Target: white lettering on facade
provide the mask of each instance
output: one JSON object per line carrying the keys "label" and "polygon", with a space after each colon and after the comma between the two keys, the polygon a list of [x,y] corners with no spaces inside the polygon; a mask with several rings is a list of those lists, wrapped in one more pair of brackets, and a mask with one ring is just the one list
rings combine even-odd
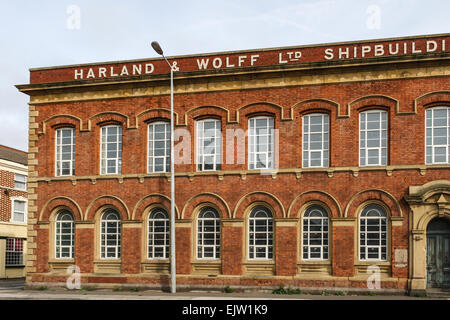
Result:
{"label": "white lettering on facade", "polygon": [[374,52],[375,56],[383,56],[384,54],[384,49],[383,45],[375,45]]}
{"label": "white lettering on facade", "polygon": [[114,67],[110,67],[110,76],[113,77],[118,76],[118,74],[115,74],[114,71]]}
{"label": "white lettering on facade", "polygon": [[334,57],[333,49],[331,48],[327,48],[329,49],[325,49],[325,54],[324,58],[327,60],[332,60]]}
{"label": "white lettering on facade", "polygon": [[279,53],[279,61],[280,65],[282,63],[294,62],[299,61],[302,55],[301,51],[294,51],[292,52],[286,52],[287,57],[286,59],[288,60],[283,60],[283,53]]}
{"label": "white lettering on facade", "polygon": [[154,65],[151,63],[147,64],[145,66],[145,74],[149,74],[153,73],[154,69]]}
{"label": "white lettering on facade", "polygon": [[251,60],[250,58],[251,63],[251,66],[253,66],[255,62],[256,62],[259,57],[259,55],[251,55]]}
{"label": "white lettering on facade", "polygon": [[140,65],[133,65],[133,75],[141,75],[142,73],[142,65],[138,64]]}
{"label": "white lettering on facade", "polygon": [[392,49],[392,44],[389,44],[389,53],[390,55],[394,55],[398,54],[399,50],[399,45],[397,42],[395,45],[396,48],[394,52]]}
{"label": "white lettering on facade", "polygon": [[412,52],[413,54],[422,53],[422,50],[418,49],[416,51],[416,47],[415,42],[412,42]]}
{"label": "white lettering on facade", "polygon": [[[428,52],[432,52],[436,51],[438,45],[436,41],[427,41],[426,50]],[[431,46],[432,44],[432,48]]]}
{"label": "white lettering on facade", "polygon": [[339,59],[349,59],[349,48],[346,48],[344,52],[344,50],[341,50],[344,48],[339,48]]}
{"label": "white lettering on facade", "polygon": [[122,70],[120,74],[120,76],[124,76],[127,75],[127,76],[129,75],[128,70],[125,64],[122,68]]}
{"label": "white lettering on facade", "polygon": [[83,70],[81,69],[79,70],[75,69],[74,71],[75,75],[74,76],[75,80],[78,80],[78,78],[83,79]]}
{"label": "white lettering on facade", "polygon": [[92,68],[89,68],[89,70],[87,74],[87,78],[86,76],[87,79],[91,78],[95,78],[95,76],[94,72]]}
{"label": "white lettering on facade", "polygon": [[[430,40],[424,39],[420,42],[411,40],[405,41],[395,41],[383,43],[365,43],[339,47],[337,45],[328,48],[324,48],[324,54],[321,59],[311,55],[307,55],[310,61],[330,60],[363,59],[372,57],[391,56],[402,54],[409,55],[415,54],[434,53],[439,51],[446,52],[446,40],[442,39],[436,40]],[[98,66],[75,69],[73,79],[78,80],[125,76],[135,76],[154,73],[156,67],[151,63],[141,63],[129,64],[117,64],[110,66]],[[247,55],[236,55],[209,57],[203,57],[196,58],[198,70],[244,67],[259,65],[259,60],[262,55],[265,59],[263,63],[271,65],[267,60],[267,52],[262,53]],[[273,52],[278,56],[272,58],[279,60],[272,63],[284,64],[296,62],[302,60],[302,51],[298,50],[291,50],[293,51]],[[161,73],[164,69],[156,69]]]}
{"label": "white lettering on facade", "polygon": [[234,64],[230,64],[230,60],[229,59],[231,58],[227,57],[226,58],[226,67],[229,67],[227,68],[231,67],[235,67],[235,65]]}
{"label": "white lettering on facade", "polygon": [[248,57],[246,56],[239,56],[238,59],[238,66],[241,67],[244,62],[244,60]]}
{"label": "white lettering on facade", "polygon": [[362,46],[362,57],[364,58],[366,54],[367,52],[367,54],[371,52],[371,47],[369,46]]}
{"label": "white lettering on facade", "polygon": [[107,69],[104,67],[100,67],[99,69],[98,76],[99,78],[103,77],[107,77],[106,74]]}
{"label": "white lettering on facade", "polygon": [[210,59],[200,59],[202,60],[197,59],[198,69],[200,70],[204,69],[206,70],[208,66],[209,60]]}
{"label": "white lettering on facade", "polygon": [[212,63],[213,67],[217,69],[220,68],[221,68],[222,64],[222,62],[221,58],[217,57],[218,58],[213,59]]}

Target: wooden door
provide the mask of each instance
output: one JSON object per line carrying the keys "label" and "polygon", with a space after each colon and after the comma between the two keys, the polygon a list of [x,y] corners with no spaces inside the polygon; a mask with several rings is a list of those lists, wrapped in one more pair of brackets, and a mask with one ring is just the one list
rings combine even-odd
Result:
{"label": "wooden door", "polygon": [[438,219],[433,219],[430,223],[427,229],[427,287],[432,288],[450,288],[450,223],[444,219],[440,218]]}

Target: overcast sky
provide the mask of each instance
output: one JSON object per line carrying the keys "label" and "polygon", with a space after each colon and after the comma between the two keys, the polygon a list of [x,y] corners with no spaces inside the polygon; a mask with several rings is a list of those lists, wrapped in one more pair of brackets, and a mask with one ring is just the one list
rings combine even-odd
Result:
{"label": "overcast sky", "polygon": [[0,38],[2,44],[0,54],[0,144],[24,150],[28,150],[28,96],[19,92],[13,85],[29,83],[28,68],[107,61],[151,58],[157,56],[150,46],[150,42],[157,39],[168,56],[224,51],[300,45],[442,33],[450,32],[450,1],[446,0],[228,0],[163,0],[69,0],[0,0]]}

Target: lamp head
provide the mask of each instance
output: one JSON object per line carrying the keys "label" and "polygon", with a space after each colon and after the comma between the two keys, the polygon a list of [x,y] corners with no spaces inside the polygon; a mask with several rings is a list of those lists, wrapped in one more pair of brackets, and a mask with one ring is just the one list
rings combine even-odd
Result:
{"label": "lamp head", "polygon": [[153,41],[151,44],[152,48],[160,55],[163,55],[163,51],[160,46],[158,42],[157,41]]}

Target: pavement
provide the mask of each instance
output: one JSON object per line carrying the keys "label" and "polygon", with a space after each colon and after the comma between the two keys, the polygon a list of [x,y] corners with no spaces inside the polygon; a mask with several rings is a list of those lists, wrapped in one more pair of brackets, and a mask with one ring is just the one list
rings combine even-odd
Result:
{"label": "pavement", "polygon": [[305,293],[301,294],[283,295],[264,292],[235,292],[231,293],[200,291],[178,292],[174,294],[164,292],[157,290],[144,290],[134,291],[130,290],[98,289],[90,289],[70,290],[62,288],[58,288],[24,289],[24,279],[7,279],[5,280],[0,280],[0,300],[193,300],[283,300],[432,300],[450,300],[450,298],[440,298],[414,297],[403,295],[390,295],[380,294],[364,295],[346,294],[338,295],[324,291],[321,295],[307,294]]}

